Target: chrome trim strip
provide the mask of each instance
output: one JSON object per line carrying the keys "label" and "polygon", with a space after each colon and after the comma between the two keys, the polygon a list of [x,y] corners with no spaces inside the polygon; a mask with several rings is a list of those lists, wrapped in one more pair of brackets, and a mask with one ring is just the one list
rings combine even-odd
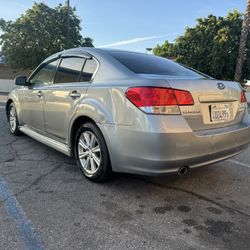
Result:
{"label": "chrome trim strip", "polygon": [[71,153],[70,149],[67,145],[54,140],[46,136],[40,134],[36,132],[31,129],[26,125],[22,126],[20,126],[19,129],[20,131],[34,139],[52,148],[68,156],[71,156]]}
{"label": "chrome trim strip", "polygon": [[92,83],[100,67],[100,63],[93,55],[92,58],[93,59],[97,62],[97,66],[95,72],[94,72],[90,81],[90,83]]}

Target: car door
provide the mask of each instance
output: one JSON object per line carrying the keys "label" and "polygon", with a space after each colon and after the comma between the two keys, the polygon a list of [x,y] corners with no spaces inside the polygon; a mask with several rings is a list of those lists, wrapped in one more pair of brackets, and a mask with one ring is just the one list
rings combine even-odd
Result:
{"label": "car door", "polygon": [[[70,121],[72,117],[75,113],[79,102],[85,95],[97,66],[97,62],[91,58],[87,59],[87,58],[72,56],[64,56],[61,60],[56,73],[54,80],[53,85],[49,86],[46,92],[44,110],[46,130],[48,134],[51,138],[55,139],[64,143],[67,143],[68,127]],[[85,70],[84,72],[83,67]]]}
{"label": "car door", "polygon": [[46,88],[51,84],[52,84],[58,61],[59,60],[53,60],[53,61],[43,64],[33,73],[28,81],[30,85],[22,88],[18,90],[18,96],[20,104],[21,115],[21,119],[23,124],[29,126],[31,129],[36,130],[41,133],[46,133],[44,118],[44,100]]}

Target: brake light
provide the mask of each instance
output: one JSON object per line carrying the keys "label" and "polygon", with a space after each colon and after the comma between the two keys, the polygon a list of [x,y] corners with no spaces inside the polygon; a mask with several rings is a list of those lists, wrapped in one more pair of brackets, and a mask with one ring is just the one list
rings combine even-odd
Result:
{"label": "brake light", "polygon": [[192,96],[188,91],[169,88],[153,87],[132,87],[127,90],[125,94],[128,99],[137,107],[148,113],[161,114],[180,114],[179,106],[186,105],[193,105],[194,103]]}
{"label": "brake light", "polygon": [[192,96],[190,93],[190,92],[183,90],[179,90],[175,89],[174,92],[179,106],[180,104],[181,106],[188,105],[193,105],[194,103]]}
{"label": "brake light", "polygon": [[242,103],[246,103],[247,101],[246,96],[244,91],[241,92],[240,101]]}

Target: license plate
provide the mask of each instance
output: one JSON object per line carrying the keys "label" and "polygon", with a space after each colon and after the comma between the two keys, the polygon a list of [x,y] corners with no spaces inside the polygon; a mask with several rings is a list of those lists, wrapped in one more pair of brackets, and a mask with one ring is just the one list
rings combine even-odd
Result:
{"label": "license plate", "polygon": [[211,121],[214,122],[225,122],[231,119],[230,105],[228,104],[215,104],[211,105]]}

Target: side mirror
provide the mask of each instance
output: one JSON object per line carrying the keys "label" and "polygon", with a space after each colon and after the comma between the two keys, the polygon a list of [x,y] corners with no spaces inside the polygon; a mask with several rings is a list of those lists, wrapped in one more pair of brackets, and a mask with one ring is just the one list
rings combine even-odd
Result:
{"label": "side mirror", "polygon": [[27,82],[27,77],[25,76],[17,76],[14,81],[15,85],[21,86],[25,86],[28,85]]}

